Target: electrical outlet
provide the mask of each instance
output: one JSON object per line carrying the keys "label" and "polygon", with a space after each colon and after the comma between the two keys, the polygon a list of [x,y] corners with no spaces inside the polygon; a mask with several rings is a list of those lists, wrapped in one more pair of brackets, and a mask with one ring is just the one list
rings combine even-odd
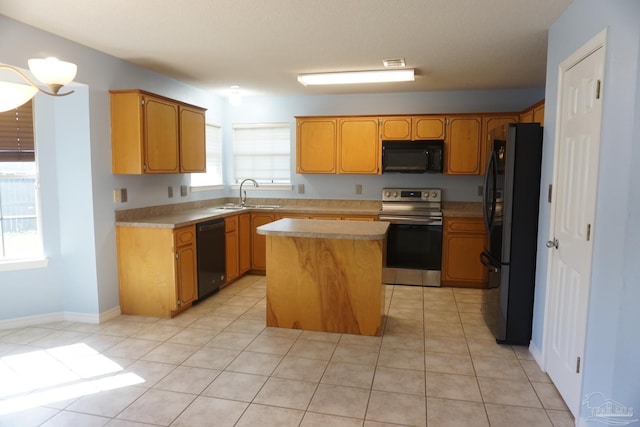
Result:
{"label": "electrical outlet", "polygon": [[120,190],[118,189],[114,189],[113,192],[113,197],[114,203],[120,203]]}
{"label": "electrical outlet", "polygon": [[362,185],[360,184],[356,184],[355,187],[355,194],[359,195],[362,194]]}
{"label": "electrical outlet", "polygon": [[127,190],[128,189],[124,188],[120,190],[120,199],[122,203],[123,203],[127,202],[128,198],[127,194]]}
{"label": "electrical outlet", "polygon": [[298,192],[299,194],[303,194],[305,191],[305,189],[304,184],[300,183],[302,184],[298,184]]}
{"label": "electrical outlet", "polygon": [[481,197],[483,196],[483,186],[481,185],[480,184],[477,188],[477,195]]}
{"label": "electrical outlet", "polygon": [[174,193],[173,188],[172,186],[168,186],[168,198],[172,198],[174,197]]}
{"label": "electrical outlet", "polygon": [[181,185],[180,188],[180,193],[181,197],[186,197],[188,194],[188,189],[187,185]]}

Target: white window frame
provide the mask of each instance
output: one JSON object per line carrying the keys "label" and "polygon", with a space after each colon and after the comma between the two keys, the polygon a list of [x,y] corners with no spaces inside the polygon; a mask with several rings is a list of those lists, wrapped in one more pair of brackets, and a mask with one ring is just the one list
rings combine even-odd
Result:
{"label": "white window frame", "polygon": [[211,123],[206,123],[206,168],[207,172],[203,173],[194,173],[190,174],[190,188],[192,192],[215,190],[224,189],[223,158],[223,149],[222,126]]}
{"label": "white window frame", "polygon": [[[242,180],[246,178],[252,178],[257,180],[261,189],[274,190],[290,190],[294,187],[292,186],[291,151],[291,124],[287,122],[279,122],[275,123],[232,124],[233,142],[233,174],[231,188],[237,188]],[[287,164],[288,178],[277,180],[265,178],[253,173],[254,176],[239,176],[237,164],[238,164],[238,159],[245,156],[250,157],[243,154],[239,154],[237,148],[238,143],[236,131],[244,129],[257,131],[271,128],[286,129],[288,133],[286,144],[282,140],[279,146],[282,150],[286,147],[287,152],[282,151],[271,154],[277,157],[286,157],[286,162],[280,159],[280,164]],[[270,154],[266,153],[267,157]]]}

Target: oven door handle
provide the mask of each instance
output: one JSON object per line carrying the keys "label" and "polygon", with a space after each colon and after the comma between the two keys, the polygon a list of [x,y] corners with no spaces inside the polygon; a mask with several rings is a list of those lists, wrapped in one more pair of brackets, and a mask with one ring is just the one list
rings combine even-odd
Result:
{"label": "oven door handle", "polygon": [[388,221],[394,224],[417,225],[442,225],[442,218],[420,218],[401,216],[389,216],[385,215],[383,216],[379,216],[379,221]]}

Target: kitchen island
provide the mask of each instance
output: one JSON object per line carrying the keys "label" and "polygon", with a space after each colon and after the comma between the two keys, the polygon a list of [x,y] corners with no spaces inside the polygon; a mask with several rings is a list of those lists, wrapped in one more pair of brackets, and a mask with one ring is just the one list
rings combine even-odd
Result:
{"label": "kitchen island", "polygon": [[267,326],[319,331],[376,336],[381,334],[384,305],[384,289],[382,274],[385,258],[386,235],[389,224],[385,222],[299,219],[283,219],[258,227],[257,232],[266,236]]}

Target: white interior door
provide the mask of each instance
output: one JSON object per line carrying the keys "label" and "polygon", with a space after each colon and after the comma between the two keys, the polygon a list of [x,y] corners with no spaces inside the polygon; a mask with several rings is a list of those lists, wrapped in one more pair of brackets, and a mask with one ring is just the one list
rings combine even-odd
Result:
{"label": "white interior door", "polygon": [[590,284],[592,251],[594,235],[596,231],[595,215],[602,106],[602,82],[605,58],[603,43],[595,48],[591,48],[561,72],[558,130],[554,184],[552,239],[549,280],[547,287],[546,334],[546,370],[572,412],[577,417],[581,400],[582,371],[581,367],[585,343],[586,325]]}

